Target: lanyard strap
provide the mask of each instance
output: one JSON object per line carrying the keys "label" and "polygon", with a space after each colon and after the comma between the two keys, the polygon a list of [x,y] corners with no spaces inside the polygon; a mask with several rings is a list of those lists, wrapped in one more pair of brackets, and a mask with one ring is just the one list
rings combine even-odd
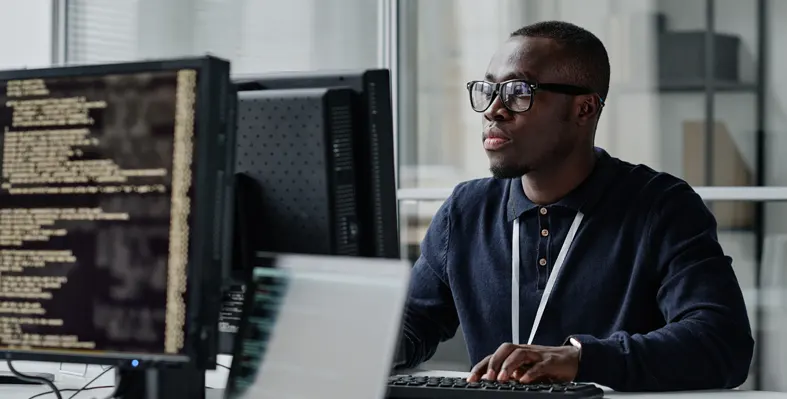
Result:
{"label": "lanyard strap", "polygon": [[[551,292],[568,253],[580,224],[584,216],[581,212],[577,212],[553,266],[540,301],[531,330],[527,344],[531,345],[538,328]],[[517,217],[513,222],[512,257],[512,284],[511,288],[512,328],[512,344],[519,344],[520,339],[519,335],[520,324],[519,326],[520,312],[520,235],[519,220]]]}

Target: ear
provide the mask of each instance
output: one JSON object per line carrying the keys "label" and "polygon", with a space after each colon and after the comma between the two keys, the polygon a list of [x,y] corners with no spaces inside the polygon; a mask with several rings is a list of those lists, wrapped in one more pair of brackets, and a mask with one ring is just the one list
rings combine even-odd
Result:
{"label": "ear", "polygon": [[595,122],[601,110],[601,104],[599,98],[596,96],[582,96],[576,98],[577,103],[577,122],[581,125],[583,125]]}

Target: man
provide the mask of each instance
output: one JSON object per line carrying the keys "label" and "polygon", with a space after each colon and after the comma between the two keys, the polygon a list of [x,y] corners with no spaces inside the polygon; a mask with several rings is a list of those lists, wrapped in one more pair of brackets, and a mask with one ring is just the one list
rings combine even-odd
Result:
{"label": "man", "polygon": [[542,22],[516,30],[494,55],[483,80],[469,83],[470,104],[484,119],[483,141],[493,177],[460,183],[435,216],[422,243],[422,253],[414,268],[405,316],[399,366],[414,367],[432,356],[440,342],[450,339],[461,324],[474,365],[469,380],[587,381],[626,391],[732,388],[745,382],[753,354],[753,339],[739,284],[717,240],[715,219],[699,197],[685,181],[643,166],[626,163],[594,147],[594,134],[608,91],[610,73],[607,52],[597,37],[580,27],[565,22]]}

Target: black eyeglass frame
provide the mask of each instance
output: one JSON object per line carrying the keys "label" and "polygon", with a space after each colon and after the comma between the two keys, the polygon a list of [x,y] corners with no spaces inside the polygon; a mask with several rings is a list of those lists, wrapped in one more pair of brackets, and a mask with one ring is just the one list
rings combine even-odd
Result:
{"label": "black eyeglass frame", "polygon": [[[570,95],[577,95],[598,94],[590,88],[567,84],[553,83],[536,83],[523,79],[512,79],[502,82],[495,83],[482,80],[477,80],[469,81],[466,86],[468,91],[471,108],[476,112],[481,113],[486,111],[494,102],[496,97],[499,95],[500,89],[503,85],[514,82],[521,82],[526,84],[530,87],[531,93],[529,103],[527,109],[520,111],[513,110],[507,105],[505,101],[500,100],[504,107],[510,111],[516,113],[525,112],[532,108],[533,103],[536,93],[540,90]],[[484,83],[492,85],[492,96],[487,105],[481,110],[476,110],[473,106],[473,95],[472,86],[478,83]],[[604,99],[597,95],[602,107],[605,105]]]}

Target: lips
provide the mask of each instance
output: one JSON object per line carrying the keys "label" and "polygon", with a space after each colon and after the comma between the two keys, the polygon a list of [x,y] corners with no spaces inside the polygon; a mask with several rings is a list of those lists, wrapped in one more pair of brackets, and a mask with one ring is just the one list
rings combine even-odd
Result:
{"label": "lips", "polygon": [[485,150],[490,151],[497,151],[508,145],[511,141],[510,138],[498,129],[488,129],[484,135],[483,145]]}

